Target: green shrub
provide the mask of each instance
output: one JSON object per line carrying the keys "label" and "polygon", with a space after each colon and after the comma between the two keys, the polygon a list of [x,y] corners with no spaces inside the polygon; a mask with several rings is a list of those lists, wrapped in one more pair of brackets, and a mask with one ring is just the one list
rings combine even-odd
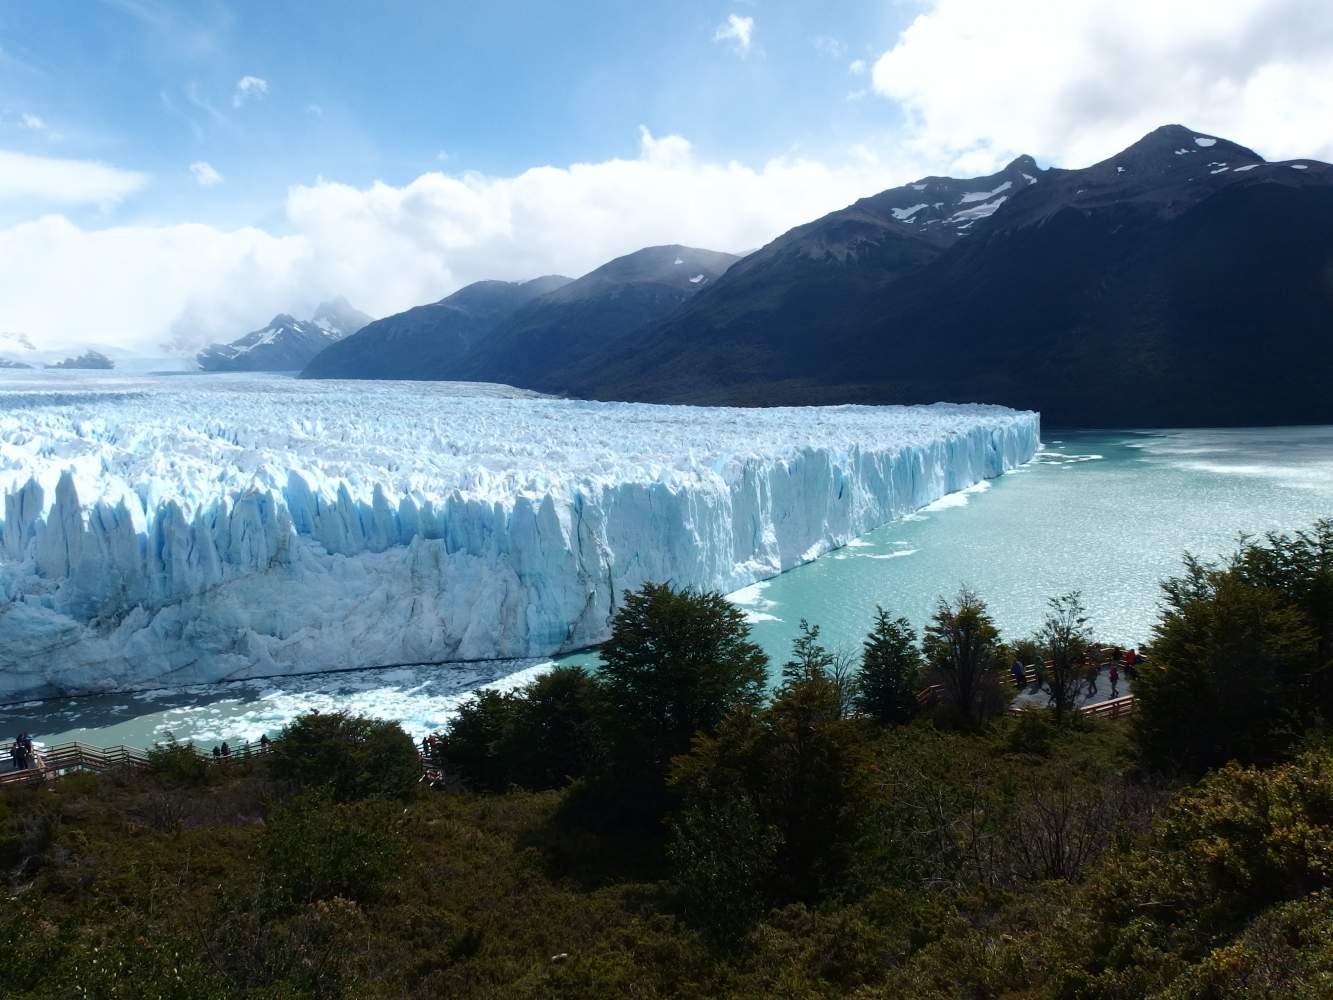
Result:
{"label": "green shrub", "polygon": [[325,787],[303,793],[276,807],[267,818],[261,849],[270,903],[279,908],[338,897],[364,903],[374,900],[389,882],[406,849],[401,808],[381,799],[337,803]]}
{"label": "green shrub", "polygon": [[169,734],[164,742],[156,742],[148,752],[148,770],[171,784],[192,786],[206,784],[212,774],[212,766],[197,750],[192,742],[179,743],[173,735]]}
{"label": "green shrub", "polygon": [[337,801],[348,801],[374,796],[406,797],[415,789],[421,778],[421,763],[416,744],[397,723],[354,716],[345,712],[328,714],[312,712],[300,716],[284,728],[271,747],[269,765],[274,776],[301,789],[329,787]]}

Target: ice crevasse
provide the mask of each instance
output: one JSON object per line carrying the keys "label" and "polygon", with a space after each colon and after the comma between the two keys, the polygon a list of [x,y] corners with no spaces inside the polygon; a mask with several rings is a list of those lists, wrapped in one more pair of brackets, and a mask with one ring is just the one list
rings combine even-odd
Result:
{"label": "ice crevasse", "polygon": [[980,405],[744,409],[653,406],[530,398],[496,388],[421,384],[312,383],[251,376],[208,379],[87,379],[0,387],[0,701],[379,665],[545,656],[603,640],[623,592],[653,580],[730,592],[817,557],[894,518],[1030,460],[1039,446],[1038,414]]}

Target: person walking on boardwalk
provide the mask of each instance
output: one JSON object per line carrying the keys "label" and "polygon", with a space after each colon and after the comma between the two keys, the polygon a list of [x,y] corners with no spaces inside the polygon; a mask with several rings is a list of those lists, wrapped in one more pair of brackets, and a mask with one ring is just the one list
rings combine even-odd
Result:
{"label": "person walking on boardwalk", "polygon": [[266,753],[269,748],[270,741],[266,733],[261,735],[259,743],[261,753]]}
{"label": "person walking on boardwalk", "polygon": [[224,740],[220,747],[221,756],[229,758],[231,754],[230,748],[227,742]]}
{"label": "person walking on boardwalk", "polygon": [[1094,662],[1088,662],[1086,670],[1086,677],[1088,685],[1087,696],[1092,697],[1098,693],[1098,683],[1099,668]]}
{"label": "person walking on boardwalk", "polygon": [[1020,659],[1016,656],[1011,665],[1011,672],[1014,678],[1015,686],[1016,690],[1021,691],[1026,687],[1026,681],[1024,667]]}
{"label": "person walking on boardwalk", "polygon": [[1119,667],[1117,663],[1113,661],[1110,665],[1108,672],[1108,678],[1110,685],[1111,697],[1115,698],[1119,697],[1118,687],[1120,676]]}
{"label": "person walking on boardwalk", "polygon": [[1038,659],[1034,666],[1034,676],[1036,687],[1039,692],[1044,690],[1046,682],[1045,665],[1043,661]]}

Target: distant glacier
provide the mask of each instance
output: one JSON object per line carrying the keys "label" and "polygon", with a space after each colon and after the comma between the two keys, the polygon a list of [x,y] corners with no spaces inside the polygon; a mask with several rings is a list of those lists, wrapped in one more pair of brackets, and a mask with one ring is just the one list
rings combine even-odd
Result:
{"label": "distant glacier", "polygon": [[602,403],[540,398],[499,387],[434,383],[301,382],[266,376],[145,378],[6,376],[0,386],[0,701],[315,672],[347,667],[545,656],[602,641],[623,591],[656,580],[730,592],[815,558],[892,519],[1030,460],[1039,446],[1039,415],[984,405],[741,409]]}

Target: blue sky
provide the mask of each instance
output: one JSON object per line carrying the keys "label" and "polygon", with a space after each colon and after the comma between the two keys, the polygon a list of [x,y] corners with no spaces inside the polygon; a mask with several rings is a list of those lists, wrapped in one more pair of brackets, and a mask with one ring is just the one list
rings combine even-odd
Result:
{"label": "blue sky", "polygon": [[[467,3],[243,2],[164,3],[159,0],[47,0],[0,7],[0,93],[4,93],[5,145],[28,153],[99,160],[151,176],[151,186],[115,207],[118,215],[140,219],[190,218],[222,225],[275,222],[288,185],[326,177],[361,186],[377,180],[400,185],[433,168],[506,176],[536,165],[593,162],[636,153],[641,124],[658,134],[686,134],[702,157],[760,161],[779,154],[823,155],[895,127],[902,116],[890,102],[846,99],[867,84],[848,70],[854,60],[873,61],[914,13],[910,6],[860,0],[767,6],[693,1],[667,4],[510,2]],[[715,35],[732,14],[753,20],[748,50]],[[224,181],[202,189],[188,169],[192,162],[207,162]],[[238,96],[237,85],[245,77],[264,81]],[[38,117],[46,128],[24,128],[24,115]]]}
{"label": "blue sky", "polygon": [[201,344],[257,329],[278,311],[304,314],[335,293],[377,316],[443,297],[470,281],[561,273],[576,276],[620,254],[664,242],[743,252],[857,198],[929,174],[982,176],[1023,152],[1045,165],[1080,166],[1107,157],[1167,121],[1234,139],[1273,159],[1333,156],[1333,5],[1324,0],[728,0],[435,3],[267,0],[0,0],[0,358],[25,341],[53,350],[78,343],[186,357]]}

